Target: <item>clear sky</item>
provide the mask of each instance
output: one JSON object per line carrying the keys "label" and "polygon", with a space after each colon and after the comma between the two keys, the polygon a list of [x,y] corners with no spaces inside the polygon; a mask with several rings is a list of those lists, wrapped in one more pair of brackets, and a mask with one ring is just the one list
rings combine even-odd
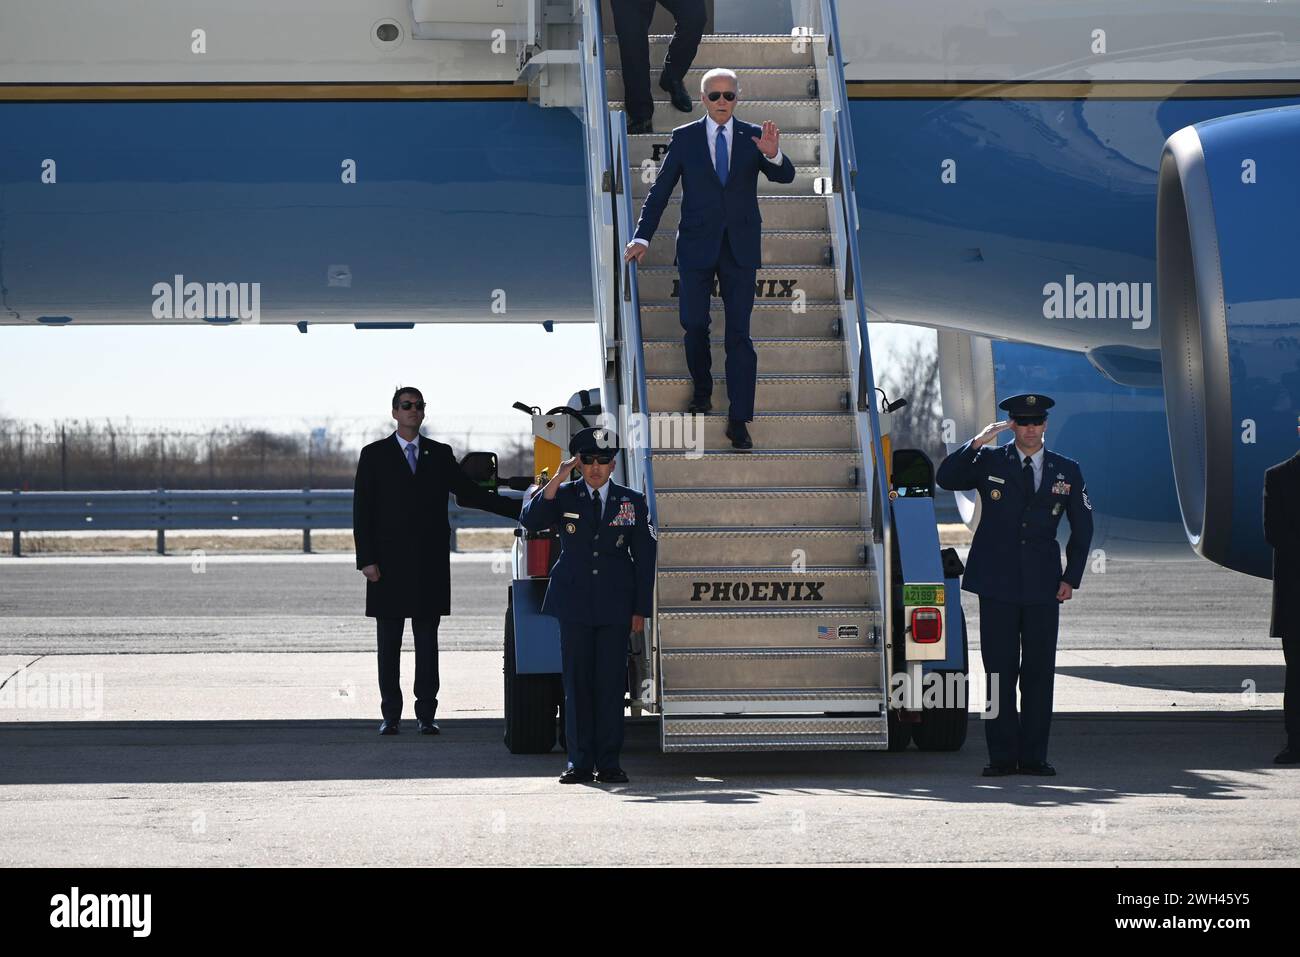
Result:
{"label": "clear sky", "polygon": [[[424,324],[412,330],[357,330],[349,326],[315,325],[304,335],[291,326],[141,326],[48,328],[0,327],[0,416],[37,421],[110,418],[189,429],[224,420],[254,421],[294,429],[327,425],[348,430],[387,420],[391,393],[398,384],[419,386],[430,405],[425,434],[456,438],[471,430],[481,436],[529,432],[528,419],[510,407],[515,400],[547,408],[565,403],[576,389],[599,385],[600,357],[594,324],[557,325],[550,334],[540,326]],[[906,326],[872,326],[873,351],[878,372],[900,346],[934,333]]]}

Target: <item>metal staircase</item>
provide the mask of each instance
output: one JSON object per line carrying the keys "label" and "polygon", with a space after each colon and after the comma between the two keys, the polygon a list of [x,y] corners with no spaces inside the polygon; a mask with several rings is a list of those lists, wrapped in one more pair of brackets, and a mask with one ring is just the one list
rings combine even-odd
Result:
{"label": "metal staircase", "polygon": [[[648,491],[659,531],[656,601],[649,665],[654,677],[634,704],[660,713],[663,750],[884,749],[887,745],[885,702],[890,520],[874,492],[885,483],[864,310],[856,284],[856,208],[852,195],[853,160],[831,0],[813,3],[805,35],[705,36],[685,85],[694,95],[704,70],[721,65],[737,71],[742,95],[736,116],[753,123],[773,119],[781,130],[781,147],[798,169],[792,185],[759,179],[764,247],[751,330],[759,360],[752,452],[737,452],[723,435],[727,406],[725,377],[714,377],[714,413],[703,417],[703,453],[665,443],[628,453],[625,480]],[[678,315],[674,239],[681,193],[671,201],[643,265],[625,268],[619,259],[651,184],[672,128],[704,115],[699,103],[691,116],[675,110],[657,86],[653,134],[627,137],[616,40],[600,34],[599,10],[583,0],[581,53],[592,190],[594,279],[607,362],[606,396],[617,397],[620,429],[630,414],[680,416],[691,394]],[[713,298],[714,370],[724,370],[722,303]],[[661,62],[668,37],[651,37],[651,63]],[[648,435],[664,439],[670,431],[651,428]]]}

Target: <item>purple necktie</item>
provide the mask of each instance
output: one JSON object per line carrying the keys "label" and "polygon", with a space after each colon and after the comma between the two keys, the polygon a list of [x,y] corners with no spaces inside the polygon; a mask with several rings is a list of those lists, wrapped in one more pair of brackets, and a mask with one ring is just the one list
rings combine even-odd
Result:
{"label": "purple necktie", "polygon": [[408,463],[413,474],[416,473],[417,467],[417,463],[414,443],[406,444],[406,452]]}

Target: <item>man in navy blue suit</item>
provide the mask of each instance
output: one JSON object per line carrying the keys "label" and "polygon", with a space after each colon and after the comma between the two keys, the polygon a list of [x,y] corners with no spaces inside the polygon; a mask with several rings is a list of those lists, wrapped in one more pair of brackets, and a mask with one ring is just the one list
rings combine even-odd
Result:
{"label": "man in navy blue suit", "polygon": [[[561,554],[551,572],[541,611],[559,619],[568,763],[559,783],[624,783],[629,780],[620,765],[629,634],[643,629],[651,610],[654,583],[656,543],[644,495],[611,481],[618,440],[607,430],[588,428],[577,433],[570,442],[571,458],[562,463],[550,481],[527,501],[519,521],[532,532],[559,525]],[[578,466],[583,477],[560,484]]]}
{"label": "man in navy blue suit", "polygon": [[716,279],[724,306],[727,392],[730,404],[726,434],[736,449],[753,448],[746,423],[752,421],[757,365],[750,329],[757,270],[761,262],[761,218],[757,197],[758,173],[777,183],[791,183],[796,176],[794,165],[779,150],[779,130],[769,121],[758,127],[733,118],[739,90],[735,72],[716,68],[703,75],[700,98],[708,114],[703,119],[675,128],[655,183],[646,198],[634,236],[625,251],[625,261],[642,261],[677,181],[682,181],[682,204],[676,244],[676,261],[679,271],[679,307],[688,367],[694,386],[687,412],[710,412],[713,386],[709,337],[711,295]]}
{"label": "man in navy blue suit", "polygon": [[[1092,508],[1079,464],[1044,447],[1047,412],[1055,401],[1042,394],[1022,394],[1005,399],[999,406],[1011,420],[994,423],[944,459],[936,473],[936,483],[948,490],[980,490],[981,515],[967,559],[962,589],[979,595],[981,650],[986,673],[997,676],[998,712],[984,724],[990,760],[985,777],[1018,773],[1047,776],[1057,773],[1046,757],[1052,710],[1055,656],[1061,603],[1071,599],[1081,582],[1093,532]],[[1056,531],[1063,514],[1069,518],[1070,532],[1063,569]],[[1000,448],[993,444],[997,435],[1010,428],[1016,441]],[[1020,685],[1022,712],[1016,713],[1016,679]]]}

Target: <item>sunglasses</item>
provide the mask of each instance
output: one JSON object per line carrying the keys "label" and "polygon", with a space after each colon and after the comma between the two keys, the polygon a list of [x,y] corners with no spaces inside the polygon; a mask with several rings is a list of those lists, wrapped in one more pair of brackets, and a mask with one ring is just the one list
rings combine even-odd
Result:
{"label": "sunglasses", "polygon": [[1012,417],[1012,421],[1016,424],[1021,426],[1040,425],[1045,424],[1045,417]]}
{"label": "sunglasses", "polygon": [[418,401],[404,400],[399,403],[399,408],[402,410],[410,410],[413,408],[419,411],[424,411],[426,407],[425,401]]}
{"label": "sunglasses", "polygon": [[721,97],[729,102],[734,101],[737,95],[734,91],[714,91],[706,94],[707,99],[712,102],[717,102]]}
{"label": "sunglasses", "polygon": [[580,461],[585,465],[599,464],[604,465],[610,464],[615,456],[611,453],[600,453],[598,454],[584,453],[580,455]]}

